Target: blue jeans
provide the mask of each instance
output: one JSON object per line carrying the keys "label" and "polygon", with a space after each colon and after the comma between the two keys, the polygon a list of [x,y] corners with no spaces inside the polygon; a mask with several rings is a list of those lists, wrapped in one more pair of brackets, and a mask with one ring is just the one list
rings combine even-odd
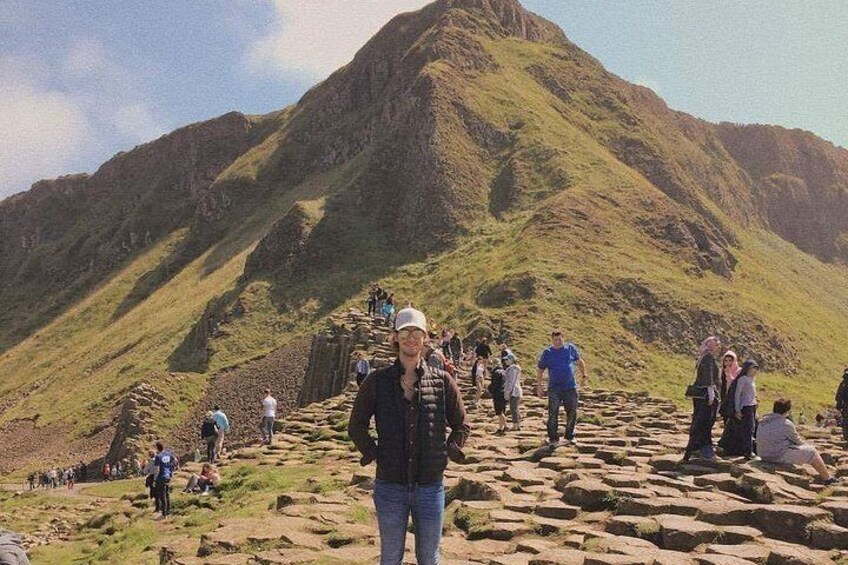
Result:
{"label": "blue jeans", "polygon": [[273,438],[275,418],[265,416],[262,420],[261,428],[263,441],[269,444],[272,442]]}
{"label": "blue jeans", "polygon": [[555,389],[549,388],[548,393],[548,416],[547,427],[548,437],[551,442],[556,442],[559,438],[558,430],[559,422],[559,410],[561,404],[564,408],[567,416],[565,435],[566,439],[570,440],[574,440],[574,431],[576,423],[579,395],[577,389]]}
{"label": "blue jeans", "polygon": [[411,513],[414,527],[416,560],[419,565],[440,565],[439,547],[441,538],[445,503],[444,488],[441,482],[430,485],[404,485],[392,483],[376,479],[373,495],[378,519],[381,549],[380,565],[401,565],[403,561],[408,520]]}

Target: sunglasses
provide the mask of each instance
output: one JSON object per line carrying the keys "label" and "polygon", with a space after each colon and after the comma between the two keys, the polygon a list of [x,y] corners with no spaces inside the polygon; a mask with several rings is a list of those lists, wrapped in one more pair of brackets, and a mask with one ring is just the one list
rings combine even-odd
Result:
{"label": "sunglasses", "polygon": [[423,330],[416,328],[405,328],[397,331],[400,340],[405,340],[411,336],[417,337],[421,336],[422,337],[426,334]]}

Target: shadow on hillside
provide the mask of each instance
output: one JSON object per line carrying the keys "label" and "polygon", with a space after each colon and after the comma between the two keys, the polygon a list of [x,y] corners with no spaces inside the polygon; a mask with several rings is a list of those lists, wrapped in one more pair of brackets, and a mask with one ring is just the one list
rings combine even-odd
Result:
{"label": "shadow on hillside", "polygon": [[[278,222],[265,237],[276,245],[260,261],[254,256],[248,258],[245,272],[235,288],[210,301],[205,311],[181,344],[168,359],[169,371],[207,372],[210,360],[210,345],[218,334],[220,326],[244,314],[240,301],[241,295],[250,284],[257,281],[267,281],[271,284],[270,297],[278,317],[306,318],[305,326],[324,318],[355,296],[361,295],[364,309],[364,291],[370,283],[385,276],[398,267],[424,258],[424,251],[413,251],[395,242],[384,227],[386,223],[370,219],[368,212],[356,203],[356,192],[339,193],[328,199],[324,215],[309,232],[305,241],[292,243],[280,238],[276,230],[291,228],[285,221]],[[292,249],[296,250],[293,257],[286,254]]]}

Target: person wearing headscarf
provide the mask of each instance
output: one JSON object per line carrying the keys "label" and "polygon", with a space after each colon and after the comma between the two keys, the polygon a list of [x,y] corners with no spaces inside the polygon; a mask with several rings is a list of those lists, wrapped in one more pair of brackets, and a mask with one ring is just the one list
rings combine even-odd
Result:
{"label": "person wearing headscarf", "polygon": [[728,428],[728,418],[732,417],[727,408],[730,398],[730,389],[735,379],[741,370],[737,355],[732,350],[728,350],[722,357],[721,372],[721,401],[719,405],[718,414],[724,425],[722,435],[718,445],[722,447],[727,440]]}
{"label": "person wearing headscarf", "polygon": [[692,386],[693,414],[689,434],[689,440],[683,457],[683,461],[688,461],[693,453],[700,452],[703,457],[710,459],[715,456],[712,441],[712,430],[721,396],[721,387],[719,367],[717,363],[717,357],[720,351],[721,343],[717,337],[711,336],[702,341],[696,365],[696,378]]}

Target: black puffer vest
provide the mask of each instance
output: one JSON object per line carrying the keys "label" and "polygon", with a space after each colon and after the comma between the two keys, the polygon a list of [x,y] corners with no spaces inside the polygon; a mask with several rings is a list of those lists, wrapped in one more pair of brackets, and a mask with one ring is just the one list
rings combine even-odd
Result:
{"label": "black puffer vest", "polygon": [[376,401],[375,418],[378,437],[377,462],[377,478],[395,483],[409,484],[408,461],[411,456],[416,456],[418,464],[416,483],[424,485],[436,483],[442,480],[447,463],[445,389],[446,373],[423,364],[419,365],[417,431],[416,454],[409,454],[406,424],[406,406],[400,381],[402,368],[397,361],[394,365],[381,371],[376,380]]}

